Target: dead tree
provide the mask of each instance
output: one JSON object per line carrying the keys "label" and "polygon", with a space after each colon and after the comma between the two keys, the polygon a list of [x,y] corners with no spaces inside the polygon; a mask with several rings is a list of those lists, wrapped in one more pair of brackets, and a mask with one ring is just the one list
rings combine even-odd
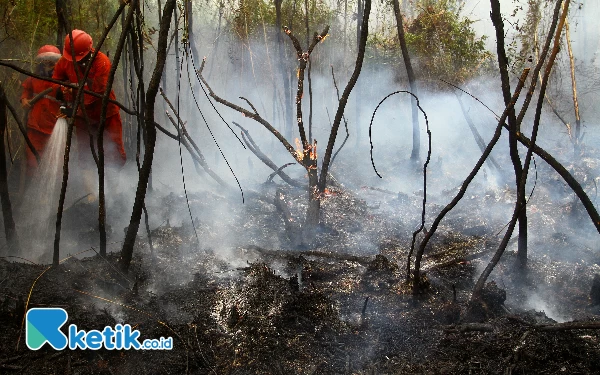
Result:
{"label": "dead tree", "polygon": [[20,251],[20,249],[16,227],[12,212],[12,207],[9,194],[7,177],[6,162],[6,153],[4,143],[6,131],[8,123],[7,110],[7,99],[2,85],[0,82],[0,202],[2,206],[2,209],[4,228],[8,249],[8,255],[17,255]]}
{"label": "dead tree", "polygon": [[131,27],[135,8],[137,5],[137,0],[132,0],[129,5],[130,7],[124,23],[125,27],[121,32],[115,53],[101,104],[101,112],[98,132],[97,136],[98,158],[99,194],[99,214],[98,218],[100,237],[100,248],[99,253],[102,257],[106,255],[106,214],[105,191],[105,185],[104,180],[105,176],[104,153],[104,133],[108,104],[108,100],[111,93],[115,75],[130,27]]}
{"label": "dead tree", "polygon": [[199,76],[213,98],[218,102],[261,124],[275,136],[295,159],[300,164],[307,170],[309,178],[308,190],[309,202],[302,232],[303,239],[305,245],[310,244],[316,233],[316,227],[319,223],[321,198],[326,186],[328,172],[335,142],[349,96],[356,83],[361,71],[368,32],[368,24],[371,5],[371,0],[365,0],[364,15],[361,30],[358,54],[353,73],[340,99],[325,153],[320,175],[319,176],[317,168],[316,141],[309,142],[305,132],[301,105],[304,92],[303,88],[304,72],[311,54],[316,45],[327,35],[328,27],[320,34],[315,33],[312,41],[307,50],[303,51],[298,40],[286,26],[283,30],[290,38],[295,48],[299,63],[298,72],[298,83],[296,99],[296,115],[302,150],[296,150],[286,138],[258,113],[254,106],[247,99],[243,98],[252,110],[245,109],[218,96],[211,88],[202,74],[205,64],[204,60],[199,70]]}
{"label": "dead tree", "polygon": [[57,16],[57,27],[56,38],[57,36],[56,43],[57,46],[62,52],[65,35],[65,30],[68,30],[67,24],[66,20],[68,19],[67,0],[55,0],[55,8]]}
{"label": "dead tree", "polygon": [[[510,131],[510,126],[505,123],[509,108],[506,108],[499,119],[496,131],[486,150],[462,185],[456,197],[441,211],[432,224],[430,230],[420,243],[415,262],[413,292],[416,294],[420,292],[420,265],[423,253],[441,221],[448,212],[454,208],[464,195],[468,186],[500,137],[500,131],[502,127]],[[592,202],[576,179],[557,161],[547,152],[521,133],[517,133],[516,139],[534,153],[539,156],[551,166],[569,185],[583,204],[596,229],[600,234],[600,216]],[[562,0],[558,0],[555,7],[553,20],[539,61],[534,70],[533,77],[537,77],[548,54],[550,45],[557,26]],[[531,83],[520,112],[517,118],[517,123],[521,123],[535,90],[537,79],[532,79]],[[516,90],[511,99],[509,106],[513,106],[523,85],[529,69],[526,69],[520,79]],[[538,101],[536,116],[541,115],[542,102]]]}
{"label": "dead tree", "polygon": [[[523,208],[519,213],[518,257],[520,266],[524,266],[527,261],[527,218],[525,204],[526,195],[524,185],[520,184],[520,179],[523,172],[523,168],[517,146],[516,134],[520,133],[520,127],[517,121],[514,107],[508,112],[508,124],[510,128],[509,137],[509,143],[510,155],[514,170],[517,187],[523,186],[523,190],[517,190],[517,199]],[[502,91],[505,107],[510,103],[511,93],[508,71],[508,60],[505,49],[504,32],[504,26],[500,9],[500,4],[499,0],[490,0],[491,4],[491,11],[490,16],[496,31],[498,60]]]}
{"label": "dead tree", "polygon": [[[70,117],[67,122],[67,136],[65,146],[63,169],[63,177],[57,212],[56,227],[53,254],[53,266],[58,266],[59,262],[61,229],[62,225],[62,218],[69,174],[69,166],[71,142],[74,129],[74,117]],[[84,116],[86,125],[89,132],[89,120],[85,112],[85,107],[83,104],[84,85],[85,85],[94,60],[109,32],[117,21],[127,3],[122,3],[107,27],[99,41],[82,76],[78,68],[74,69],[76,73],[78,82],[77,91],[73,105],[73,113],[76,114],[80,105]],[[64,21],[71,43],[71,55],[75,57],[75,54],[72,32],[66,19]],[[97,156],[94,151],[91,132],[90,135],[90,144],[92,153],[97,164]],[[76,64],[75,60],[72,64]]]}
{"label": "dead tree", "polygon": [[455,207],[465,194],[468,187],[473,180],[487,158],[500,137],[502,129],[508,115],[509,110],[514,106],[520,94],[522,88],[529,73],[529,69],[526,69],[522,74],[514,94],[512,95],[511,100],[499,120],[494,134],[490,142],[472,170],[463,183],[457,194],[449,204],[445,206],[435,219],[425,237],[423,238],[415,255],[415,259],[413,275],[413,294],[418,295],[421,291],[421,280],[420,269],[422,257],[429,241],[435,233],[441,221],[445,216],[449,212]]}
{"label": "dead tree", "polygon": [[[393,0],[393,4],[398,36],[404,62],[411,92],[418,98],[418,91],[416,83],[416,79],[409,54],[404,31],[403,20],[400,10],[399,0]],[[413,146],[410,159],[416,162],[420,157],[420,145],[419,112],[415,97],[411,96],[412,120],[413,129],[412,130],[412,136]]]}
{"label": "dead tree", "polygon": [[141,220],[141,215],[143,210],[147,187],[153,160],[155,144],[156,144],[156,128],[154,124],[154,109],[157,94],[166,59],[166,54],[169,30],[174,9],[176,4],[176,0],[167,0],[165,4],[160,22],[156,64],[146,92],[145,114],[143,123],[146,130],[146,140],[145,151],[142,166],[140,170],[138,184],[130,221],[124,241],[119,261],[121,268],[127,272],[132,258],[134,245]]}
{"label": "dead tree", "polygon": [[[537,137],[540,121],[543,102],[549,78],[559,47],[561,34],[568,11],[570,0],[565,0],[562,16],[558,25],[554,39],[554,46],[552,52],[546,65],[545,72],[540,89],[540,94],[538,99],[530,143],[526,156],[520,181],[520,185],[525,185],[527,178],[527,174],[531,160],[535,143]],[[505,250],[511,237],[518,218],[520,211],[525,209],[524,203],[517,199],[511,220],[499,247],[479,278],[476,284],[472,295],[472,299],[478,299],[487,279],[497,264]],[[524,190],[524,186],[519,186],[519,188]],[[534,75],[533,80],[537,79]]]}

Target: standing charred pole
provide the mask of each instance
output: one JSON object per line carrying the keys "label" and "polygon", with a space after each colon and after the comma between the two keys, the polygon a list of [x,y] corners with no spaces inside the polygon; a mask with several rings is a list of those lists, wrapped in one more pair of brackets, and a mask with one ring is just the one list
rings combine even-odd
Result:
{"label": "standing charred pole", "polygon": [[400,10],[399,0],[393,0],[394,11],[396,22],[398,36],[403,58],[411,91],[415,96],[411,96],[412,118],[412,122],[413,126],[412,133],[413,148],[410,157],[412,161],[418,162],[420,157],[420,145],[419,112],[416,99],[415,97],[418,93],[415,74],[412,65],[407,45],[404,31],[403,20]]}
{"label": "standing charred pole", "polygon": [[[531,137],[525,159],[523,172],[519,181],[523,190],[526,183],[528,171],[535,145],[540,123],[543,103],[550,75],[556,56],[558,53],[562,29],[564,25],[568,11],[570,0],[565,0],[563,7],[563,11],[554,37],[554,45],[546,66],[544,75],[541,84]],[[513,232],[520,211],[524,210],[523,204],[517,199],[511,220],[504,236],[496,252],[480,276],[475,286],[472,296],[472,300],[479,299],[484,286],[487,279],[499,261],[508,244]],[[558,0],[557,7],[563,1]]]}
{"label": "standing charred pole", "polygon": [[7,110],[7,99],[1,83],[0,84],[0,201],[2,206],[2,210],[5,234],[8,246],[8,255],[17,255],[20,251],[18,237],[12,211],[12,207],[9,195],[7,176],[6,161],[5,147],[4,143],[6,131],[8,123]]}
{"label": "standing charred pole", "polygon": [[156,128],[154,124],[154,113],[156,97],[158,90],[166,59],[168,36],[171,20],[176,3],[176,0],[167,0],[165,4],[160,22],[156,64],[146,92],[146,97],[144,121],[144,126],[146,130],[146,142],[143,163],[139,172],[139,179],[130,221],[124,241],[119,262],[121,268],[127,272],[132,258],[134,245],[141,220],[142,213],[151,170],[156,142]]}
{"label": "standing charred pole", "polygon": [[[517,197],[519,204],[523,208],[519,213],[518,224],[519,224],[518,247],[517,258],[520,266],[525,266],[527,261],[527,225],[525,184],[520,184],[523,168],[517,146],[517,134],[520,133],[520,125],[517,121],[515,110],[512,106],[507,115],[509,130],[509,151],[514,170],[517,190]],[[490,16],[496,31],[498,60],[502,91],[505,107],[509,105],[511,98],[511,93],[508,69],[508,60],[505,49],[504,26],[500,9],[500,4],[499,0],[490,0],[491,4],[491,11]]]}
{"label": "standing charred pole", "polygon": [[[371,0],[364,0],[364,6],[362,15],[361,32],[358,45],[358,50],[354,70],[344,90],[339,102],[330,134],[322,165],[318,186],[320,195],[325,191],[328,172],[338,131],[343,118],[346,105],[349,97],[358,79],[362,69],[364,58],[368,33],[368,28],[371,6]],[[318,203],[320,206],[320,199]]]}
{"label": "standing charred pole", "polygon": [[57,35],[56,44],[61,52],[63,48],[63,44],[65,36],[65,30],[69,30],[66,24],[67,14],[66,0],[55,0],[55,8],[57,16],[57,30],[56,37]]}
{"label": "standing charred pole", "polygon": [[131,0],[130,7],[125,22],[125,27],[122,31],[118,42],[114,57],[114,63],[112,64],[101,104],[101,112],[97,139],[98,151],[99,200],[99,215],[98,219],[99,223],[100,241],[100,256],[106,256],[106,215],[105,192],[105,181],[104,148],[104,133],[106,120],[107,116],[108,102],[111,93],[116,71],[118,66],[125,43],[129,29],[132,23],[134,12],[136,6],[137,0]]}

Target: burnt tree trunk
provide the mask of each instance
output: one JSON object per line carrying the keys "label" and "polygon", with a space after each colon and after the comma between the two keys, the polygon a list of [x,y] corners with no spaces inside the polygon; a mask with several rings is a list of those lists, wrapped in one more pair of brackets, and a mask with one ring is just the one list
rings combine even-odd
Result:
{"label": "burnt tree trunk", "polygon": [[[510,108],[508,115],[510,156],[514,168],[517,190],[517,200],[522,209],[519,213],[518,221],[519,227],[517,259],[520,266],[525,266],[527,262],[527,224],[525,184],[520,183],[523,168],[517,146],[517,133],[521,131],[517,120],[514,108]],[[497,43],[497,50],[499,69],[501,78],[503,99],[506,106],[510,103],[511,95],[508,68],[508,60],[505,49],[504,30],[504,26],[501,13],[499,0],[490,0],[492,10],[490,15],[496,31]]]}
{"label": "burnt tree trunk", "polygon": [[98,218],[100,237],[100,247],[99,252],[101,256],[106,256],[106,213],[105,190],[105,180],[104,149],[104,133],[108,104],[108,100],[111,93],[115,75],[121,56],[124,47],[128,32],[133,20],[134,11],[137,4],[137,0],[131,0],[130,7],[125,22],[125,27],[122,31],[116,48],[115,53],[104,93],[101,104],[101,108],[100,123],[98,131],[97,143],[98,149],[98,165],[99,187],[99,214]]}
{"label": "burnt tree trunk", "polygon": [[464,196],[468,187],[475,177],[485,161],[489,156],[493,148],[498,141],[501,135],[502,128],[510,110],[516,102],[525,83],[526,78],[529,73],[529,69],[525,69],[522,74],[514,94],[512,96],[510,101],[499,120],[492,138],[488,144],[485,150],[468,176],[463,182],[457,195],[440,212],[431,225],[430,229],[422,240],[415,255],[415,259],[413,277],[413,294],[417,295],[421,293],[422,289],[420,270],[421,263],[423,255],[428,243],[435,233],[439,225],[447,213],[451,211],[460,201]]}
{"label": "burnt tree trunk", "polygon": [[12,207],[9,194],[7,176],[5,146],[4,142],[8,123],[7,110],[7,99],[3,88],[0,82],[0,201],[2,206],[2,210],[5,234],[8,247],[8,255],[17,255],[20,251],[18,237],[12,211]]}
{"label": "burnt tree trunk", "polygon": [[[393,0],[394,11],[396,20],[397,30],[400,45],[411,92],[416,96],[418,96],[418,92],[416,83],[416,79],[409,54],[404,31],[402,15],[400,12],[399,0]],[[410,159],[418,163],[420,157],[420,139],[419,118],[418,120],[419,113],[415,96],[411,96],[412,120],[413,129],[412,130],[412,136],[413,146]]]}
{"label": "burnt tree trunk", "polygon": [[61,52],[63,50],[63,46],[65,35],[65,30],[68,30],[66,23],[66,20],[68,16],[68,11],[66,5],[66,0],[55,0],[55,8],[57,16],[56,46],[57,46]]}
{"label": "burnt tree trunk", "polygon": [[[563,7],[563,12],[554,37],[554,47],[546,65],[543,79],[541,84],[531,137],[523,167],[523,172],[521,176],[519,189],[523,189],[527,179],[527,174],[534,149],[540,123],[544,98],[551,71],[557,54],[558,54],[561,34],[568,12],[570,0],[566,0]],[[475,286],[472,296],[472,300],[480,298],[484,286],[487,279],[499,261],[507,246],[514,229],[520,211],[525,210],[521,202],[517,200],[510,223],[498,249],[480,276]],[[559,5],[563,0],[558,0]]]}
{"label": "burnt tree trunk", "polygon": [[146,130],[146,137],[147,141],[142,166],[140,170],[138,184],[130,221],[124,241],[119,262],[122,269],[127,273],[132,258],[135,242],[141,219],[151,169],[152,165],[156,140],[156,128],[154,124],[154,112],[156,97],[158,90],[166,59],[166,53],[168,38],[172,15],[176,4],[176,0],[167,0],[164,7],[160,23],[156,65],[153,72],[146,94],[146,104],[144,120],[144,126]]}
{"label": "burnt tree trunk", "polygon": [[371,5],[371,0],[365,0],[364,4],[360,38],[358,48],[358,52],[353,73],[341,96],[335,116],[322,164],[318,185],[318,193],[317,198],[314,204],[320,206],[320,196],[325,191],[327,180],[327,176],[338,131],[343,118],[348,99],[359,77],[364,59],[366,45],[368,34],[368,28]]}

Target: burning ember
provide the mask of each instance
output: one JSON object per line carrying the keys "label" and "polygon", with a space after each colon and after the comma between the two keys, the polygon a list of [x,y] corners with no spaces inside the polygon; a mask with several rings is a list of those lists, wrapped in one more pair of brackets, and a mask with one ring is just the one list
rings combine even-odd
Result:
{"label": "burning ember", "polygon": [[317,142],[318,141],[314,140],[312,145],[309,144],[307,150],[304,150],[302,143],[297,137],[295,140],[296,151],[295,149],[296,155],[296,159],[301,162],[304,158],[305,153],[308,153],[309,155],[310,160],[317,160]]}

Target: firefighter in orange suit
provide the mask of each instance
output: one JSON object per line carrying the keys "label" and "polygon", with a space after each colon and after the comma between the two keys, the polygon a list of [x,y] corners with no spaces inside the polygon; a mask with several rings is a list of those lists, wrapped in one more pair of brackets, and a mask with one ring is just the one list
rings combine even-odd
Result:
{"label": "firefighter in orange suit", "polygon": [[[38,153],[41,156],[46,145],[49,140],[55,125],[59,113],[59,102],[51,95],[45,95],[34,103],[30,103],[32,99],[44,91],[54,86],[51,82],[45,81],[40,79],[29,77],[22,84],[23,89],[21,97],[21,104],[25,109],[29,110],[27,125],[27,134],[35,149]],[[58,48],[51,45],[44,45],[38,51],[35,60],[36,64],[35,73],[41,76],[51,78],[55,65],[61,56]],[[37,162],[34,155],[27,146],[27,175],[31,176],[37,167]]]}
{"label": "firefighter in orange suit", "polygon": [[[93,62],[91,58],[94,51],[92,37],[82,30],[72,30],[74,57],[72,54],[70,35],[66,35],[62,58],[57,62],[53,75],[54,79],[78,84],[78,74],[82,79],[88,64],[92,64],[86,81],[83,89],[103,95],[107,85],[111,64],[109,58],[103,53],[98,51]],[[93,134],[95,147],[97,143],[97,133],[99,129],[102,103],[102,99],[88,94],[83,94],[83,102],[85,114],[81,108],[74,114],[79,157],[84,173],[84,178],[87,190],[91,193],[95,191],[89,186],[93,176],[97,174],[90,148],[89,134]],[[107,166],[120,167],[125,164],[126,158],[122,137],[122,123],[118,106],[109,102],[107,109],[104,133],[104,148],[105,162]],[[62,87],[63,98],[68,102],[73,102],[76,91]],[[112,89],[109,98],[115,101],[116,97]],[[88,127],[84,116],[87,116],[89,123]],[[79,74],[75,71],[77,67]]]}

